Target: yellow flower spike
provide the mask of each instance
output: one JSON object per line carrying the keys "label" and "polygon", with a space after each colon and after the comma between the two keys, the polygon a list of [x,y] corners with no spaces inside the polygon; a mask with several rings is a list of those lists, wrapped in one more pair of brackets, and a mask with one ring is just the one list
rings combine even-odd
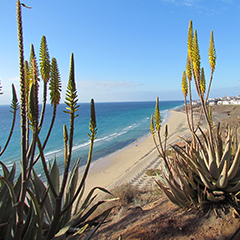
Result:
{"label": "yellow flower spike", "polygon": [[210,66],[213,72],[215,70],[216,60],[216,55],[215,48],[214,44],[213,31],[211,31],[210,41],[209,48],[209,60]]}
{"label": "yellow flower spike", "polygon": [[189,24],[188,35],[188,39],[187,43],[188,47],[188,55],[190,59],[191,60],[192,60],[192,56],[193,52],[192,54],[193,48],[193,31],[192,24],[192,20],[190,20]]}
{"label": "yellow flower spike", "polygon": [[154,115],[155,119],[155,126],[157,131],[160,131],[161,125],[161,119],[159,107],[159,97],[157,97],[155,111],[155,117]]}
{"label": "yellow flower spike", "polygon": [[200,88],[203,95],[205,94],[206,86],[205,76],[204,72],[204,68],[202,68],[201,71],[200,84]]}
{"label": "yellow flower spike", "polygon": [[165,132],[164,137],[167,138],[168,136],[168,125],[166,124],[165,128]]}
{"label": "yellow flower spike", "polygon": [[188,86],[187,82],[186,75],[185,71],[183,71],[182,82],[182,90],[184,97],[186,97],[188,93]]}
{"label": "yellow flower spike", "polygon": [[212,129],[213,127],[212,114],[212,109],[210,104],[209,106],[209,118],[211,126]]}
{"label": "yellow flower spike", "polygon": [[152,114],[151,116],[150,129],[151,134],[154,135],[155,131],[154,123],[153,116]]}
{"label": "yellow flower spike", "polygon": [[194,33],[193,44],[193,67],[195,75],[195,76],[198,80],[200,76],[200,56],[198,42],[197,36],[197,32],[196,29]]}
{"label": "yellow flower spike", "polygon": [[67,147],[68,137],[68,133],[66,125],[63,125],[63,132],[64,146],[64,157],[65,167],[67,163],[68,150]]}
{"label": "yellow flower spike", "polygon": [[192,79],[192,69],[191,65],[190,58],[188,55],[187,60],[186,69],[186,73],[187,77],[189,80],[190,82]]}

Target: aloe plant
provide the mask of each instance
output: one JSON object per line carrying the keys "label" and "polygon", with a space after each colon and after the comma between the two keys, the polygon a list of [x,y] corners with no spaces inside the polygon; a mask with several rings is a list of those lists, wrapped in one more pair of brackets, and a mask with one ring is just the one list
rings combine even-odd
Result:
{"label": "aloe plant", "polygon": [[[19,0],[17,0],[17,7],[18,37],[19,41],[20,77],[21,141],[21,172],[19,176],[15,176],[16,167],[15,163],[10,172],[2,161],[0,161],[3,174],[0,178],[0,234],[2,239],[66,239],[67,235],[72,234],[68,239],[77,239],[92,224],[87,220],[104,201],[94,202],[97,196],[94,192],[98,189],[103,192],[110,194],[110,192],[101,187],[94,187],[83,200],[83,194],[85,189],[85,185],[92,157],[94,140],[96,139],[97,127],[94,100],[91,100],[90,122],[89,131],[90,143],[88,159],[83,176],[80,179],[78,171],[80,163],[79,158],[73,165],[72,171],[70,169],[72,158],[72,152],[74,133],[74,121],[78,116],[77,112],[79,107],[78,103],[78,97],[74,71],[74,55],[71,53],[69,77],[65,100],[67,106],[65,112],[69,114],[70,120],[69,133],[66,125],[63,126],[64,158],[64,172],[62,178],[59,174],[59,169],[56,158],[52,164],[47,164],[44,154],[44,149],[49,139],[56,116],[57,106],[60,101],[61,84],[59,72],[56,59],[52,58],[51,66],[49,60],[49,56],[45,36],[42,37],[40,55],[40,68],[41,76],[44,81],[44,87],[43,108],[39,117],[39,72],[33,44],[31,47],[30,62],[24,61],[21,4]],[[50,96],[53,111],[52,120],[45,139],[42,143],[39,137],[39,133],[44,119],[48,84],[49,82]],[[18,103],[14,86],[13,87],[13,98],[11,107],[13,110],[13,122],[7,142],[1,153],[2,155],[6,148],[10,139],[13,130]],[[45,183],[38,177],[34,169],[34,165],[41,160],[47,182]],[[98,215],[100,219],[98,226],[94,227],[86,239],[91,237],[110,212],[111,208]],[[37,147],[39,152],[38,156],[36,156],[36,151]],[[113,198],[106,201],[113,201]]]}
{"label": "aloe plant", "polygon": [[[209,62],[211,70],[211,74],[207,91],[206,96],[204,96],[206,91],[206,82],[204,70],[200,65],[200,56],[196,29],[193,36],[192,21],[190,21],[188,35],[188,55],[186,69],[183,73],[182,82],[182,90],[185,101],[185,110],[190,132],[192,133],[192,138],[190,142],[182,138],[185,143],[186,148],[182,149],[176,145],[170,145],[173,151],[172,156],[166,156],[163,151],[167,151],[160,146],[162,141],[159,137],[159,144],[156,140],[156,132],[158,132],[157,136],[160,136],[158,125],[154,125],[153,116],[152,117],[150,129],[153,136],[155,145],[160,155],[164,161],[165,169],[157,182],[158,185],[172,202],[181,207],[200,207],[203,202],[217,202],[229,199],[233,199],[239,205],[240,179],[240,147],[237,138],[229,127],[227,130],[227,135],[225,141],[223,135],[220,130],[220,125],[213,125],[212,113],[211,106],[208,106],[208,97],[215,69],[216,61],[216,55],[213,37],[213,32],[211,31],[209,51]],[[187,95],[191,93],[191,82],[193,78],[195,85],[201,104],[201,108],[199,121],[196,126],[193,120],[193,111],[191,94],[189,97],[189,109],[187,106]],[[203,131],[199,125],[203,113],[205,117],[207,130]],[[155,115],[160,115],[155,110]],[[159,104],[157,99],[156,107]],[[190,108],[190,116],[188,113]]]}
{"label": "aloe plant", "polygon": [[11,129],[7,140],[3,148],[4,149],[0,149],[0,157],[3,154],[7,147],[10,141],[13,131],[16,119],[16,113],[19,108],[19,105],[17,97],[15,88],[13,84],[12,85],[12,101],[11,106],[12,110],[9,112],[13,113],[13,117]]}

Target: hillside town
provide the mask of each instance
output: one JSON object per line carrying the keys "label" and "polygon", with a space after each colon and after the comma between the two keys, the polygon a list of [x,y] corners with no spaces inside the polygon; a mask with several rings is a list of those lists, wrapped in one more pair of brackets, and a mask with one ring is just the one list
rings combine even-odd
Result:
{"label": "hillside town", "polygon": [[[213,98],[209,98],[208,101],[209,105],[213,106],[214,105],[240,105],[240,95],[236,96],[231,96],[223,97]],[[199,105],[201,104],[200,100],[197,100],[193,102],[193,105]]]}

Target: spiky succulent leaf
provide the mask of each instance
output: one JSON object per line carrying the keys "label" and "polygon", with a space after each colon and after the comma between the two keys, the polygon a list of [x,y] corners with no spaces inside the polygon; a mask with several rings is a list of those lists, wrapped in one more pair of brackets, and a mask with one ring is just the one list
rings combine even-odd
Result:
{"label": "spiky succulent leaf", "polygon": [[34,211],[34,217],[36,224],[35,223],[35,228],[36,234],[34,235],[35,239],[40,239],[38,240],[42,239],[43,235],[42,228],[42,223],[41,214],[38,202],[33,192],[29,189],[27,189],[29,195],[31,199],[31,201]]}
{"label": "spiky succulent leaf", "polygon": [[211,31],[210,41],[209,46],[209,60],[210,66],[213,72],[215,70],[216,62],[216,53],[214,44],[213,31]]}
{"label": "spiky succulent leaf", "polygon": [[211,193],[207,192],[207,199],[211,202],[219,202],[225,199],[225,197],[223,195],[219,197],[214,196],[214,194],[210,192]]}
{"label": "spiky succulent leaf", "polygon": [[232,163],[230,169],[229,167],[228,175],[228,179],[230,180],[234,178],[239,168],[240,164],[240,144],[235,155]]}
{"label": "spiky succulent leaf", "polygon": [[49,87],[50,92],[50,96],[51,104],[54,105],[58,105],[60,103],[61,95],[60,93],[62,89],[61,88],[60,74],[59,71],[57,61],[55,58],[52,58],[51,67],[51,75]]}
{"label": "spiky succulent leaf", "polygon": [[[78,179],[78,170],[80,163],[80,159],[78,159],[75,163],[72,170],[71,170],[68,182],[66,187],[66,191],[64,199],[64,207],[66,207],[70,202],[73,198],[77,187]],[[62,219],[61,223],[62,227],[64,225],[70,220],[72,212],[73,207],[72,203],[67,210],[66,210]]]}
{"label": "spiky succulent leaf", "polygon": [[[9,171],[5,164],[1,161],[0,160],[0,164],[2,168],[3,176],[6,178],[8,178],[9,174]],[[1,184],[0,186],[1,188]]]}
{"label": "spiky succulent leaf", "polygon": [[200,177],[202,182],[204,185],[205,186],[209,189],[212,190],[216,190],[216,186],[213,184],[212,183],[205,175],[202,171],[202,169],[198,168],[199,177]]}
{"label": "spiky succulent leaf", "polygon": [[57,163],[56,158],[55,158],[52,165],[50,172],[50,177],[53,184],[53,186],[58,196],[59,192],[59,169]]}
{"label": "spiky succulent leaf", "polygon": [[225,188],[228,184],[228,162],[229,161],[225,160],[224,166],[221,173],[220,174],[218,180],[216,184],[217,187],[221,189]]}
{"label": "spiky succulent leaf", "polygon": [[96,210],[99,206],[106,202],[116,201],[115,200],[117,199],[112,199],[108,200],[100,201],[95,204],[84,214],[85,211],[89,206],[92,202],[91,200],[93,200],[92,195],[93,195],[95,190],[98,189],[104,192],[112,195],[109,191],[103,188],[99,187],[95,187],[89,192],[84,202],[79,210],[59,231],[55,236],[56,238],[59,237],[63,236],[69,229],[71,227],[75,227],[81,223],[84,223],[88,217],[92,215]]}
{"label": "spiky succulent leaf", "polygon": [[49,198],[49,188],[46,188],[45,184],[42,181],[37,175],[35,171],[33,171],[32,177],[31,182],[32,180],[33,187],[32,191],[33,191],[38,201],[39,206],[47,223],[50,223],[51,219],[53,215],[54,210]]}
{"label": "spiky succulent leaf", "polygon": [[[221,159],[220,160],[219,167],[218,167],[221,172],[223,167],[223,166],[226,160],[228,163],[228,167],[230,164],[231,157],[232,145],[232,141],[230,131],[228,131],[228,134],[225,142],[225,146],[224,151],[222,151]],[[217,152],[219,152],[218,150]]]}
{"label": "spiky succulent leaf", "polygon": [[239,191],[240,191],[240,180],[238,183],[233,186],[231,185],[229,185],[223,190],[229,193],[235,193]]}
{"label": "spiky succulent leaf", "polygon": [[156,181],[156,182],[160,188],[161,189],[163,190],[165,194],[172,203],[180,207],[183,207],[181,203],[177,200],[173,193],[168,189],[170,188],[165,187],[160,181]]}
{"label": "spiky succulent leaf", "polygon": [[184,97],[186,97],[188,93],[188,86],[187,82],[186,75],[185,71],[183,71],[182,82],[182,90]]}

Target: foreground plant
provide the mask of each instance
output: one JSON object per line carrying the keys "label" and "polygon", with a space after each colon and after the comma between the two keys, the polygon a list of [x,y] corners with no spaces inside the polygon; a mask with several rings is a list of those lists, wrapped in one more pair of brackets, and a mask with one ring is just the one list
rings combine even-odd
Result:
{"label": "foreground plant", "polygon": [[[158,185],[173,203],[181,207],[194,207],[199,208],[203,202],[218,202],[232,199],[237,203],[240,189],[240,146],[232,131],[229,127],[226,132],[226,139],[221,132],[219,124],[215,126],[213,124],[211,107],[208,106],[208,98],[215,68],[216,62],[216,56],[213,37],[213,32],[211,31],[209,50],[209,61],[211,69],[211,74],[206,95],[206,83],[204,69],[200,67],[200,56],[196,29],[193,36],[192,22],[190,20],[188,34],[188,52],[186,69],[183,73],[182,82],[182,89],[185,101],[185,108],[188,125],[193,137],[190,142],[182,138],[186,145],[185,150],[176,145],[171,145],[173,150],[173,154],[170,158],[164,154],[165,149],[161,150],[161,140],[159,137],[159,145],[155,142],[155,144],[161,156],[164,160],[166,171],[163,171],[157,182]],[[197,122],[194,119],[193,107],[191,93],[191,82],[193,79],[201,104],[199,118]],[[207,130],[203,131],[200,126],[202,118],[202,114],[204,114]],[[155,130],[159,132],[158,127],[152,121],[151,126],[151,131],[155,140]],[[189,104],[187,104],[187,96],[189,92]]]}
{"label": "foreground plant", "polygon": [[[95,191],[98,189],[106,193],[111,194],[105,189],[100,187],[96,187],[89,192],[84,200],[83,198],[85,182],[87,177],[92,157],[93,146],[97,131],[97,126],[95,112],[94,99],[91,100],[90,131],[90,144],[87,162],[83,176],[80,179],[78,169],[80,164],[80,160],[75,161],[71,170],[73,140],[74,136],[74,123],[79,106],[77,103],[78,99],[74,70],[74,54],[71,55],[70,64],[69,79],[66,94],[65,102],[67,106],[65,112],[70,116],[69,133],[66,125],[63,126],[64,158],[64,171],[62,179],[59,174],[59,168],[55,158],[52,163],[47,164],[44,154],[44,150],[50,135],[55,119],[57,107],[60,101],[61,84],[59,72],[56,59],[52,58],[51,66],[50,64],[46,41],[46,37],[42,37],[40,53],[40,70],[42,79],[44,82],[43,101],[41,114],[39,117],[39,74],[38,67],[33,45],[31,45],[31,54],[29,63],[24,60],[23,48],[21,6],[20,1],[17,2],[18,37],[19,41],[20,63],[20,76],[21,142],[21,175],[15,176],[16,167],[15,162],[10,172],[7,168],[4,163],[0,161],[3,174],[0,178],[0,236],[4,239],[65,239],[69,235],[68,239],[77,239],[92,224],[86,220],[93,214],[98,207],[106,201],[93,202],[96,197]],[[50,97],[53,108],[53,115],[49,130],[44,141],[40,140],[39,136],[44,120],[48,84],[50,80]],[[41,160],[47,183],[45,184],[37,175],[34,169],[34,165]],[[86,239],[89,239],[112,209],[108,209],[99,216],[100,221],[98,225],[94,227]],[[13,100],[11,106],[13,110],[13,122],[15,122],[15,117],[18,106],[15,90],[13,85]],[[11,136],[14,125],[13,123],[6,145],[0,154],[2,154],[6,148]],[[36,156],[36,149],[40,153]]]}

